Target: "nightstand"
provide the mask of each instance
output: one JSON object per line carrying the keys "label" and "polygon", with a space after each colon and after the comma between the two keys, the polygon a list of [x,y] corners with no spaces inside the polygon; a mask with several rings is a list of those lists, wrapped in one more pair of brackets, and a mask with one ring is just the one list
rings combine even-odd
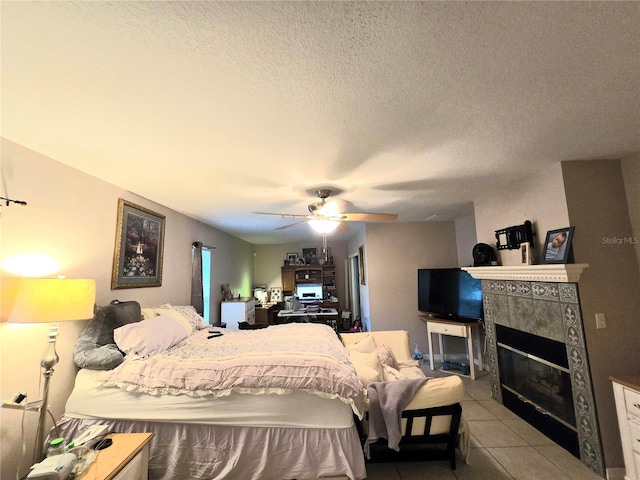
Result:
{"label": "nightstand", "polygon": [[149,443],[154,433],[117,433],[109,436],[113,442],[111,446],[98,452],[97,458],[79,478],[81,480],[148,480]]}

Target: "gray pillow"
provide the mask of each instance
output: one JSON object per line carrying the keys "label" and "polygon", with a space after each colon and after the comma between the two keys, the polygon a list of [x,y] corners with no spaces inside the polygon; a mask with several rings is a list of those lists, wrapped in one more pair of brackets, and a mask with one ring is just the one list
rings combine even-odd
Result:
{"label": "gray pillow", "polygon": [[115,299],[109,305],[97,307],[95,315],[89,322],[75,344],[73,354],[75,364],[80,368],[99,370],[111,370],[124,361],[124,355],[116,346],[113,334],[114,329],[132,323],[138,322],[142,319],[140,303],[133,301],[121,302]]}

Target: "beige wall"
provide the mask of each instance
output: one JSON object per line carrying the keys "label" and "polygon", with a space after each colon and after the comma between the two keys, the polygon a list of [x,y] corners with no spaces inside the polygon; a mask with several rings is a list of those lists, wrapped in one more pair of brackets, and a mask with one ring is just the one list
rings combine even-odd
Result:
{"label": "beige wall", "polygon": [[621,164],[630,219],[631,222],[632,236],[631,242],[634,246],[638,263],[640,264],[640,154],[635,155],[621,160]]}
{"label": "beige wall", "polygon": [[[616,160],[562,162],[562,166],[570,221],[575,227],[573,245],[576,262],[589,264],[579,282],[581,305],[601,433],[603,438],[606,468],[621,467],[623,463],[612,388],[609,375],[637,374],[640,370],[640,356],[637,349],[640,344],[640,295],[640,275],[634,246],[629,243],[619,243],[606,239],[625,239],[633,236],[623,175],[620,162]],[[596,329],[594,313],[604,313],[607,321],[607,329]],[[633,184],[634,180],[629,179],[629,184]]]}
{"label": "beige wall", "polygon": [[[521,225],[527,220],[532,221],[536,238],[536,246],[533,252],[533,257],[539,261],[547,231],[569,226],[569,219],[560,164],[548,166],[537,175],[527,178],[527,183],[512,183],[508,185],[496,185],[495,190],[486,192],[484,196],[475,202],[475,208],[477,235],[477,242],[496,246],[495,230],[517,225]],[[497,254],[500,265],[515,265],[520,263],[519,250],[499,250]]]}
{"label": "beige wall", "polygon": [[412,344],[417,343],[423,352],[429,352],[425,324],[418,319],[417,280],[417,269],[422,268],[454,267],[458,265],[455,230],[454,222],[410,222],[392,224],[367,224],[366,229],[366,240],[365,249],[370,326],[373,331],[400,329],[409,331]]}
{"label": "beige wall", "polygon": [[473,214],[469,214],[455,219],[456,242],[458,261],[458,266],[462,267],[467,266],[473,266],[473,246],[477,243],[475,215]]}
{"label": "beige wall", "polygon": [[[8,260],[22,254],[43,253],[58,263],[47,275],[94,278],[97,285],[97,304],[105,304],[114,299],[136,299],[145,307],[163,303],[188,304],[190,300],[191,244],[196,240],[215,247],[212,254],[214,320],[219,318],[219,283],[228,283],[248,296],[253,280],[253,246],[243,241],[110,184],[104,182],[3,139],[1,165],[3,196],[28,201],[28,206],[2,206],[0,221],[0,261],[4,268]],[[161,287],[111,291],[110,285],[115,236],[118,198],[124,198],[166,216],[163,280]],[[48,325],[27,326],[2,323],[0,327],[0,397],[9,400],[15,392],[26,388],[30,400],[37,400],[41,372],[39,364],[47,342]],[[87,322],[60,323],[57,349],[60,359],[51,382],[50,404],[53,415],[59,417],[73,385],[76,370],[72,360],[73,344]],[[15,410],[0,409],[1,478],[15,478],[22,447],[20,431],[21,412]],[[23,476],[28,471],[37,417],[35,412],[27,412],[25,418],[25,439],[28,453],[22,461],[20,471]]]}

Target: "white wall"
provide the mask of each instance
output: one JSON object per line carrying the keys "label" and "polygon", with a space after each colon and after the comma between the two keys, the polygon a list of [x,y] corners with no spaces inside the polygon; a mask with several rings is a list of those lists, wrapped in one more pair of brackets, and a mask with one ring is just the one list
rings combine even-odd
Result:
{"label": "white wall", "polygon": [[[417,280],[417,269],[423,268],[454,267],[458,265],[454,222],[403,222],[391,224],[367,224],[366,229],[366,238],[365,249],[367,284],[365,289],[368,296],[369,311],[362,317],[370,319],[370,329],[374,331],[401,329],[409,332],[412,343],[417,343],[423,352],[428,352],[428,347],[425,323],[418,319]],[[363,309],[366,302],[363,298]]]}
{"label": "white wall", "polygon": [[[19,255],[41,253],[53,259],[58,263],[47,276],[65,275],[70,278],[95,278],[97,286],[97,304],[105,304],[114,299],[139,301],[144,307],[168,302],[175,304],[190,304],[191,244],[196,240],[216,247],[212,254],[213,289],[212,311],[216,321],[219,317],[219,284],[228,283],[248,296],[253,280],[253,246],[245,242],[141,197],[78,171],[7,140],[3,139],[0,169],[2,176],[2,196],[27,201],[27,206],[0,206],[0,259],[4,277],[6,261]],[[118,198],[124,198],[166,216],[163,280],[162,287],[110,290],[116,227]],[[0,327],[1,366],[0,397],[9,400],[15,392],[26,388],[30,400],[37,400],[41,374],[39,364],[47,342],[48,325],[13,325],[2,323]],[[50,404],[53,415],[58,418],[63,412],[66,400],[72,388],[76,370],[72,360],[73,344],[87,322],[66,322],[60,324],[57,348],[60,359],[51,382]],[[1,478],[15,478],[22,449],[20,430],[21,413],[16,410],[0,409]],[[37,413],[28,412],[25,419],[27,453],[21,464],[20,472],[23,476],[28,471],[37,418]]]}

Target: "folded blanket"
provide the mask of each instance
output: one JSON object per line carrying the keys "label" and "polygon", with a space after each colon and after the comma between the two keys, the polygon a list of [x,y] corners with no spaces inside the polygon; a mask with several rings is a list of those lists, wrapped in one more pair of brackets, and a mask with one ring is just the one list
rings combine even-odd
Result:
{"label": "folded blanket", "polygon": [[367,390],[369,402],[369,423],[368,436],[365,442],[364,449],[366,457],[370,460],[370,444],[375,443],[378,439],[383,438],[387,440],[389,448],[399,452],[399,443],[402,437],[401,428],[401,414],[404,409],[411,401],[416,393],[428,379],[426,378],[414,378],[412,379],[403,379],[387,382],[373,382],[369,384]]}

